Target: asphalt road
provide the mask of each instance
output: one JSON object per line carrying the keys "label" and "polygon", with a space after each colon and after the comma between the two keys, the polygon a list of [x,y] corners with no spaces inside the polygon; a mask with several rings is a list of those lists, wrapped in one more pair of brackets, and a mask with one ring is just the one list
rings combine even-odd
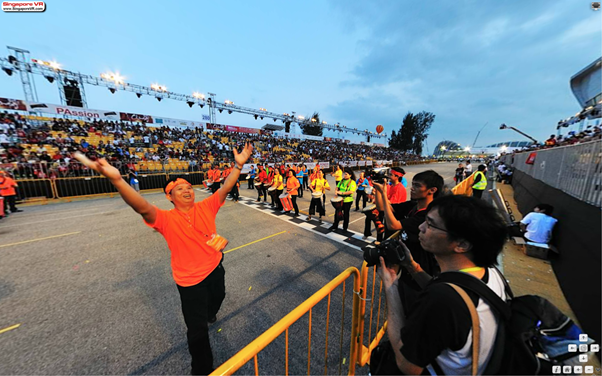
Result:
{"label": "asphalt road", "polygon": [[[178,293],[171,276],[169,251],[162,236],[143,224],[142,219],[119,198],[105,198],[76,202],[28,207],[0,223],[0,374],[188,374],[190,359],[185,338],[186,330],[181,313]],[[252,207],[250,199],[235,203],[228,200],[217,216],[218,233],[230,240],[224,260],[227,294],[216,323],[209,326],[216,368],[348,267],[360,267],[363,259],[358,246],[347,245],[341,239],[357,238],[363,230],[363,214],[352,211],[349,229],[358,233],[341,235],[340,239],[309,228],[300,220],[292,221],[290,215],[270,214],[271,209]],[[342,288],[333,291],[329,319],[328,374],[338,374],[338,364],[348,359],[352,293],[351,283],[347,283],[344,312]],[[289,329],[289,374],[307,374],[308,315]],[[326,332],[326,302],[321,302],[312,312],[311,374],[324,373]],[[259,374],[284,374],[284,335],[259,354]],[[415,173],[431,168],[439,172],[451,187],[455,163],[436,164],[405,167],[409,183]],[[146,199],[163,209],[170,209],[171,205],[161,193],[144,194]],[[256,198],[256,191],[248,190],[244,181],[240,190],[243,196]],[[237,374],[253,374],[253,362],[249,362]],[[306,196],[298,201],[301,211],[308,211],[309,201]],[[207,193],[197,189],[197,201],[207,197]],[[340,349],[341,320],[345,339]],[[365,366],[357,370],[357,374],[368,374]],[[327,216],[335,213],[328,201]],[[346,373],[347,362],[341,369]]]}

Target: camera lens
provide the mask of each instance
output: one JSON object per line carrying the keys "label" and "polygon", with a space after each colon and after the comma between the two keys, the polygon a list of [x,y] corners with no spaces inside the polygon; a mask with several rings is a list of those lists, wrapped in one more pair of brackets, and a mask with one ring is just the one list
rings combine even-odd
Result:
{"label": "camera lens", "polygon": [[374,246],[370,244],[362,248],[364,252],[363,257],[366,262],[368,267],[370,267],[378,264],[379,262],[380,251]]}

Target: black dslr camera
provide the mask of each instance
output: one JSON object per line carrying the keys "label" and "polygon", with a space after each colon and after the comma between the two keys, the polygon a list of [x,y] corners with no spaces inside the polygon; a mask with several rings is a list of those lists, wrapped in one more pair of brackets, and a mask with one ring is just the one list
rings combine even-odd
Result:
{"label": "black dslr camera", "polygon": [[386,266],[399,265],[405,260],[405,253],[401,243],[402,242],[401,237],[395,236],[385,240],[378,245],[370,244],[366,246],[362,247],[363,257],[369,267],[380,264],[379,257],[383,256]]}
{"label": "black dslr camera", "polygon": [[387,172],[389,168],[378,168],[376,169],[370,169],[366,171],[366,177],[369,177],[372,181],[377,183],[380,184],[384,184],[384,180],[387,176]]}

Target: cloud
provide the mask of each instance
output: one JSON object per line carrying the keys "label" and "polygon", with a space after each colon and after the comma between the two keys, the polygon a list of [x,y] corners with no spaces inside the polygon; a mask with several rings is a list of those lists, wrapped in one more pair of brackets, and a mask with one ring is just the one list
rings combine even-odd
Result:
{"label": "cloud", "polygon": [[[537,1],[518,3],[485,3],[476,1],[421,3],[377,1],[373,2],[348,1],[343,5],[336,3],[332,7],[346,19],[346,27],[363,35],[357,42],[358,56],[348,78],[340,83],[342,91],[363,93],[328,107],[327,112],[356,124],[384,124],[387,133],[397,128],[406,112],[431,111],[437,116],[431,132],[431,143],[435,144],[443,137],[456,137],[455,141],[463,143],[471,142],[478,129],[487,121],[494,123],[514,122],[528,133],[546,135],[555,130],[556,121],[579,110],[568,87],[569,77],[599,56],[600,37],[592,38],[595,33],[602,35],[602,28],[589,9],[566,0],[552,3]],[[491,143],[502,136],[492,131],[480,135],[484,142]],[[567,43],[576,48],[568,50]]]}

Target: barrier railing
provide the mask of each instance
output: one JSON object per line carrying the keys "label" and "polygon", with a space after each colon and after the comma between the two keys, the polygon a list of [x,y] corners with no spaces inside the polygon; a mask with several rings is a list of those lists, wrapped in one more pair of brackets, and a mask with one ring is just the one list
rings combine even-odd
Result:
{"label": "barrier railing", "polygon": [[[361,271],[360,304],[358,323],[358,357],[358,365],[363,366],[369,362],[370,356],[372,351],[379,343],[386,332],[387,325],[386,318],[386,300],[384,297],[382,280],[377,284],[376,275],[376,266],[369,268],[364,260]],[[366,307],[369,303],[369,318],[366,325]],[[364,344],[364,339],[367,333],[367,345]],[[370,291],[370,298],[367,298],[368,291]],[[371,336],[374,330],[374,337]],[[371,273],[373,278],[369,278]],[[374,309],[377,310],[375,315]],[[378,284],[378,292],[376,290]]]}
{"label": "barrier railing", "polygon": [[[342,285],[342,302],[338,373],[341,373],[346,360],[343,356],[343,340],[345,317],[346,280],[353,276],[353,293],[352,320],[349,338],[356,339],[357,335],[360,306],[360,275],[358,269],[351,266],[309,298],[266,331],[215,370],[211,375],[230,375],[242,367],[253,358],[255,375],[260,375],[259,369],[258,354],[285,332],[285,357],[284,374],[289,375],[289,328],[307,313],[309,314],[308,348],[307,355],[307,374],[311,375],[312,308],[327,297],[325,344],[324,357],[324,374],[331,374],[328,369],[329,343],[330,313],[331,294],[338,286]],[[349,346],[348,375],[354,375],[358,352],[356,340],[351,340]],[[299,364],[299,360],[294,363]]]}
{"label": "barrier railing", "polygon": [[[519,153],[502,157],[503,162],[510,164],[515,168],[531,176],[578,199],[598,207],[602,207],[602,139],[574,145],[557,147],[530,152]],[[532,153],[535,153],[535,162],[527,165],[527,160]]]}

